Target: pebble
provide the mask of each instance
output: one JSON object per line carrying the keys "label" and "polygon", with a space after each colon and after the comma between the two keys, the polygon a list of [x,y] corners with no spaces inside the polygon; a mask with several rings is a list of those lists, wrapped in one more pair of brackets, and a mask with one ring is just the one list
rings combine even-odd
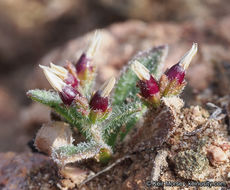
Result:
{"label": "pebble", "polygon": [[214,162],[220,163],[218,162],[225,162],[227,160],[227,156],[225,152],[219,147],[215,146],[210,146],[208,149],[208,153],[210,156],[211,160],[209,161]]}

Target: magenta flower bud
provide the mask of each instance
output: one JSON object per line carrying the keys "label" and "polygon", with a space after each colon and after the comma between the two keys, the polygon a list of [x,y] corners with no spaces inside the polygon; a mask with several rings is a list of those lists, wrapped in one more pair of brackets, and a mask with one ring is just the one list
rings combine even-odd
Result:
{"label": "magenta flower bud", "polygon": [[93,74],[92,74],[94,71],[93,66],[90,66],[91,59],[90,61],[89,57],[88,59],[85,53],[83,53],[76,64],[76,69],[77,75],[80,80],[80,81],[84,82],[83,81],[89,80],[91,79]]}
{"label": "magenta flower bud", "polygon": [[72,86],[73,88],[77,88],[79,83],[78,82],[78,81],[72,74],[68,73],[67,77],[64,81],[65,83]]}
{"label": "magenta flower bud", "polygon": [[47,79],[53,88],[59,93],[60,97],[62,100],[64,104],[69,105],[71,104],[77,95],[80,95],[80,93],[70,85],[66,84],[61,78],[57,76],[55,72],[51,68],[44,66],[39,66],[42,68]]}
{"label": "magenta flower bud", "polygon": [[165,73],[168,78],[169,81],[177,80],[177,81],[180,85],[184,80],[185,75],[185,71],[183,67],[181,67],[179,63],[177,63],[168,70],[165,72],[167,73]]}
{"label": "magenta flower bud", "polygon": [[131,67],[132,67],[132,69],[138,77],[141,80],[138,83],[139,86],[141,91],[141,95],[145,98],[149,98],[149,97],[154,95],[159,92],[159,87],[157,82],[151,74],[150,76],[149,70],[143,65],[137,61],[135,61]]}
{"label": "magenta flower bud", "polygon": [[190,64],[192,60],[192,59],[197,52],[198,47],[197,43],[194,43],[192,46],[192,47],[182,58],[178,63],[173,66],[168,70],[167,69],[166,73],[165,73],[168,78],[169,82],[170,81],[176,80],[180,85],[184,81],[185,73]]}
{"label": "magenta flower bud", "polygon": [[91,109],[97,111],[97,110],[99,111],[106,112],[109,103],[108,102],[108,97],[103,97],[101,96],[101,92],[99,91],[97,91],[93,96],[91,99],[89,104]]}
{"label": "magenta flower bud", "polygon": [[71,104],[75,98],[77,96],[75,95],[80,95],[80,94],[77,90],[72,87],[68,85],[65,85],[62,89],[61,93],[60,91],[59,94],[62,100],[65,105],[71,105]]}
{"label": "magenta flower bud", "polygon": [[145,98],[147,99],[156,94],[159,93],[159,89],[157,81],[156,81],[151,75],[149,80],[140,80],[138,83],[139,88],[140,86],[141,95]]}
{"label": "magenta flower bud", "polygon": [[140,62],[136,61],[132,64],[131,68],[140,80],[138,83],[141,93],[140,92],[141,96],[145,99],[145,102],[151,105],[156,108],[160,105],[160,92],[158,83],[154,78],[151,74],[150,76],[149,70],[143,65]]}
{"label": "magenta flower bud", "polygon": [[76,77],[70,72],[66,69],[64,67],[58,66],[52,63],[50,63],[50,67],[52,72],[60,78],[67,84],[72,86],[74,88],[78,87],[78,81]]}
{"label": "magenta flower bud", "polygon": [[182,58],[178,63],[174,65],[169,69],[162,75],[159,84],[160,82],[160,91],[162,96],[174,96],[180,94],[185,86],[186,85],[185,78],[186,71],[190,64],[193,58],[197,51],[198,47],[196,43],[195,42],[192,46],[192,47]]}
{"label": "magenta flower bud", "polygon": [[99,111],[106,112],[108,108],[109,102],[108,97],[115,83],[115,78],[111,78],[108,82],[104,83],[104,84],[101,88],[101,89],[96,92],[92,97],[89,104],[91,109],[95,111]]}
{"label": "magenta flower bud", "polygon": [[94,55],[98,48],[101,40],[100,32],[96,31],[94,36],[92,40],[86,53],[83,53],[79,59],[76,64],[76,69],[78,77],[81,81],[82,84],[83,82],[84,81],[91,80],[93,75],[94,69],[95,68],[91,65],[90,64],[93,59]]}
{"label": "magenta flower bud", "polygon": [[85,72],[86,68],[87,70],[89,59],[86,58],[86,54],[84,52],[79,59],[76,64],[76,68],[77,74],[79,74]]}

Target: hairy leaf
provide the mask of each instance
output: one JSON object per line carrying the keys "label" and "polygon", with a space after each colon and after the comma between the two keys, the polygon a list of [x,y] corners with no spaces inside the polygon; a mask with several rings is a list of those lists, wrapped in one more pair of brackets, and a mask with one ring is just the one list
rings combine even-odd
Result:
{"label": "hairy leaf", "polygon": [[131,64],[136,60],[137,60],[145,66],[150,72],[152,74],[157,78],[158,78],[162,71],[161,72],[163,65],[162,63],[165,58],[167,54],[168,48],[167,46],[160,46],[144,52],[139,53],[130,61],[129,61],[128,65],[125,70],[121,73],[119,80],[118,80],[114,91],[112,104],[114,105],[118,105],[124,103],[129,97],[131,98],[135,98],[136,100],[136,94],[138,93],[138,89],[136,88],[136,84],[138,80],[137,76],[134,73],[131,69]]}
{"label": "hairy leaf", "polygon": [[36,89],[34,90],[30,90],[27,92],[27,96],[28,96],[33,100],[41,103],[45,105],[47,105],[51,107],[54,107],[62,103],[62,101],[59,96],[57,92],[53,91],[49,91]]}
{"label": "hairy leaf", "polygon": [[114,147],[116,140],[118,134],[122,125],[126,124],[132,117],[131,116],[135,113],[139,111],[140,111],[140,104],[136,103],[129,103],[128,105],[124,104],[121,106],[114,106],[111,114],[101,125],[103,129],[103,136],[105,140],[108,145]]}
{"label": "hairy leaf", "polygon": [[90,141],[88,142],[83,142],[76,145],[77,146],[72,145],[64,146],[57,149],[53,150],[52,155],[53,160],[59,164],[65,165],[65,164],[78,161],[85,159],[91,158],[98,154],[102,146],[94,141]]}
{"label": "hairy leaf", "polygon": [[120,137],[121,141],[123,141],[125,137],[130,131],[133,127],[146,111],[146,107],[143,107],[141,111],[132,115],[131,116],[129,120],[126,124],[125,126],[125,130],[124,131],[120,131]]}
{"label": "hairy leaf", "polygon": [[[159,46],[147,51],[139,53],[130,61],[129,61],[128,65],[125,70],[121,73],[120,78],[117,82],[114,92],[113,97],[113,103],[112,101],[113,106],[118,106],[122,107],[124,103],[129,102],[133,102],[140,103],[143,111],[139,113],[134,114],[129,120],[126,124],[126,128],[124,131],[126,132],[121,132],[121,139],[124,139],[125,136],[142,116],[144,113],[145,107],[141,102],[139,98],[135,95],[139,92],[139,90],[136,86],[138,79],[134,72],[131,69],[131,64],[136,60],[137,60],[141,63],[147,68],[148,68],[151,74],[153,74],[156,79],[158,79],[162,72],[163,62],[166,56],[168,51],[168,47],[166,46]],[[119,132],[121,125],[116,128],[117,133]]]}
{"label": "hairy leaf", "polygon": [[41,103],[50,107],[56,111],[59,114],[69,123],[73,126],[75,126],[82,132],[84,136],[88,136],[87,134],[88,130],[87,125],[88,127],[88,122],[89,122],[86,117],[85,117],[80,113],[79,113],[75,107],[68,107],[63,104],[57,92],[51,91],[41,90],[35,89],[37,90],[29,90],[27,93],[28,96],[33,100]]}

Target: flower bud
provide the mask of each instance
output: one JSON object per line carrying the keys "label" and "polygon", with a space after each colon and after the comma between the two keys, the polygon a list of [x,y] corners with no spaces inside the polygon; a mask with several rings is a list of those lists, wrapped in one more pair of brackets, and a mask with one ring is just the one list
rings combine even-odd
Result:
{"label": "flower bud", "polygon": [[94,72],[95,68],[91,65],[90,64],[100,44],[101,38],[100,32],[96,31],[92,40],[86,53],[83,53],[79,59],[76,64],[76,68],[77,74],[79,79],[83,81],[90,80],[92,79],[92,75]]}
{"label": "flower bud", "polygon": [[168,78],[169,82],[170,81],[176,80],[180,85],[184,80],[185,74],[185,71],[183,67],[181,67],[179,63],[178,63],[174,65],[165,73]]}
{"label": "flower bud", "polygon": [[94,69],[93,66],[90,66],[91,59],[87,58],[85,53],[83,53],[76,64],[76,70],[78,78],[82,81],[88,80],[91,77],[89,76],[92,72],[93,74]]}
{"label": "flower bud", "polygon": [[159,89],[157,81],[152,77],[154,76],[150,76],[150,79],[148,80],[144,80],[146,81],[141,80],[138,82],[138,86],[139,86],[141,91],[141,95],[145,98],[148,98],[158,93],[159,93]]}
{"label": "flower bud", "polygon": [[77,88],[78,86],[78,81],[73,75],[69,73],[66,79],[65,78],[65,83],[72,86],[73,88]]}
{"label": "flower bud", "polygon": [[105,148],[101,148],[99,153],[95,156],[95,159],[99,162],[105,164],[107,164],[111,158],[111,151],[109,149]]}
{"label": "flower bud", "polygon": [[55,74],[51,68],[44,66],[40,65],[41,69],[42,68],[45,75],[47,79],[51,85],[59,94],[64,104],[69,105],[72,103],[77,94],[80,95],[80,93],[75,89],[71,86],[67,84],[60,78]]}
{"label": "flower bud", "polygon": [[150,76],[149,70],[143,65],[140,62],[136,61],[135,61],[131,67],[140,80],[138,83],[141,93],[141,96],[146,99],[149,103],[152,103],[157,106],[159,104],[160,100],[159,91],[159,87],[157,82],[151,74]]}
{"label": "flower bud", "polygon": [[75,89],[72,87],[68,85],[65,85],[62,90],[63,91],[59,92],[61,98],[64,104],[68,105],[72,105],[71,104],[75,98],[77,94],[78,96],[79,94],[79,92]]}
{"label": "flower bud", "polygon": [[55,65],[56,64],[50,63],[50,67],[53,73],[54,73],[60,78],[67,84],[73,86],[71,87],[76,88],[78,85],[78,81],[76,77],[71,73],[63,67]]}
{"label": "flower bud", "polygon": [[184,79],[185,77],[186,71],[192,59],[197,52],[198,46],[197,48],[197,43],[193,43],[192,47],[182,58],[178,63],[174,65],[169,69],[161,76],[160,83],[160,90],[162,95],[165,96],[177,95],[180,94],[184,87],[185,87],[186,83]]}
{"label": "flower bud", "polygon": [[115,78],[111,78],[108,82],[104,83],[104,84],[101,89],[96,92],[92,97],[89,104],[91,109],[95,111],[107,112],[109,102],[108,101],[108,97],[115,83]]}
{"label": "flower bud", "polygon": [[197,52],[198,47],[197,43],[193,43],[192,47],[182,58],[178,63],[173,66],[168,70],[167,69],[166,73],[165,73],[168,78],[169,82],[170,81],[176,80],[180,85],[184,80],[185,74],[185,72],[190,64],[192,59]]}
{"label": "flower bud", "polygon": [[102,97],[100,91],[97,91],[93,96],[90,102],[90,108],[93,110],[101,110],[99,111],[105,112],[107,110],[108,106],[108,97]]}

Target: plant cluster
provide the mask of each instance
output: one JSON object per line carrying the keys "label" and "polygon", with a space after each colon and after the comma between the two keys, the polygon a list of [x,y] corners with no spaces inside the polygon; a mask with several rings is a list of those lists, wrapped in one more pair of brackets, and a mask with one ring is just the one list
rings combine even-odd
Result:
{"label": "plant cluster", "polygon": [[[148,108],[152,109],[156,109],[160,106],[162,97],[173,96],[180,94],[186,83],[184,79],[186,71],[193,57],[197,51],[197,44],[194,43],[192,47],[179,62],[167,70],[162,74],[163,62],[167,54],[167,46],[162,46],[156,47],[144,52],[138,53],[128,64],[121,73],[119,78],[116,83],[114,78],[109,79],[100,89],[93,91],[96,73],[96,67],[93,63],[94,55],[98,49],[101,38],[100,32],[96,31],[87,51],[82,53],[78,61],[74,64],[68,62],[65,67],[58,66],[50,62],[50,67],[40,65],[48,81],[55,91],[51,90],[28,90],[27,95],[33,100],[39,102],[52,108],[61,117],[63,121],[69,123],[70,127],[73,132],[77,129],[85,138],[85,142],[64,144],[60,143],[56,146],[51,147],[52,157],[57,163],[62,164],[83,159],[92,158],[92,157],[101,162],[107,162],[113,153],[118,140],[122,141],[128,133],[135,125],[138,120],[142,117]],[[113,93],[110,98],[110,93],[114,87]]]}

